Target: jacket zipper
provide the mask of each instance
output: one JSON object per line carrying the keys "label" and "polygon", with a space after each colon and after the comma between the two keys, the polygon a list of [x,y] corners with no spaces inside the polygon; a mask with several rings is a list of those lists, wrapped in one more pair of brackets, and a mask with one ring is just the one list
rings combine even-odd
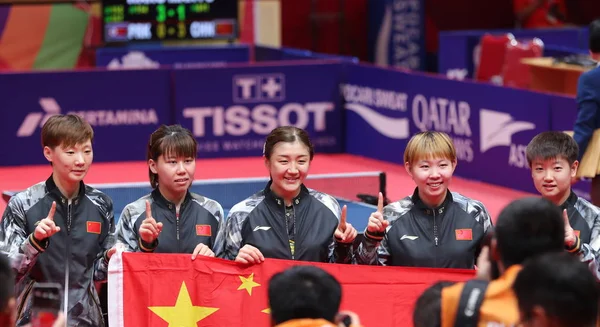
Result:
{"label": "jacket zipper", "polygon": [[179,211],[175,205],[176,224],[176,228],[177,240],[180,240],[180,217],[182,216],[185,206],[186,208],[185,200],[184,203],[181,204],[179,208]]}
{"label": "jacket zipper", "polygon": [[179,214],[176,213],[176,237],[179,242],[180,239],[180,233]]}
{"label": "jacket zipper", "polygon": [[178,252],[181,252],[180,230],[180,214],[182,210],[180,206],[180,210],[178,213],[176,208],[175,207],[176,225],[176,230],[177,248]]}
{"label": "jacket zipper", "polygon": [[436,220],[436,213],[434,209],[433,214],[433,221],[434,219],[433,228],[433,232],[435,245],[436,247],[439,245],[438,228]]}
{"label": "jacket zipper", "polygon": [[[291,258],[293,260],[295,259],[295,247],[292,253],[291,245],[291,241],[289,233],[289,226],[288,222],[285,202],[284,200],[279,200],[278,198],[277,202],[282,204],[283,212],[283,218],[285,222],[285,235],[287,235],[288,243],[288,247]],[[293,208],[293,204],[292,202],[292,206]],[[294,243],[294,248],[295,246],[295,244]]]}
{"label": "jacket zipper", "polygon": [[[294,241],[294,250],[292,254],[292,259],[295,259],[295,254],[297,246],[295,239],[295,235],[297,227],[296,224],[296,219],[295,206],[293,202],[292,203],[292,213],[293,215],[292,220],[294,224],[293,228],[294,238],[293,243]],[[289,234],[288,237],[289,239]]]}
{"label": "jacket zipper", "polygon": [[[288,244],[292,260],[295,260],[295,243],[294,246],[294,251],[292,251],[291,246],[291,241],[289,233],[289,229],[288,218],[286,215],[287,211],[285,203],[285,201],[281,201],[283,202],[283,214],[286,224],[286,233],[288,240]],[[293,202],[292,204],[292,209],[293,207]]]}
{"label": "jacket zipper", "polygon": [[[173,205],[173,209],[175,213],[176,221],[176,232],[177,248],[177,252],[181,252],[180,232],[180,217],[183,210],[184,206],[185,205],[181,204],[178,212],[177,205]],[[171,208],[171,205],[169,205],[169,208]]]}
{"label": "jacket zipper", "polygon": [[[433,220],[434,218],[433,227],[433,231],[435,246],[437,248],[439,244],[438,228],[436,218],[436,211],[434,208],[433,213]],[[437,267],[437,251],[438,250],[434,251],[434,267]]]}
{"label": "jacket zipper", "polygon": [[67,204],[67,232],[70,236],[72,220],[71,213],[71,204]]}
{"label": "jacket zipper", "polygon": [[69,298],[70,286],[70,270],[71,248],[71,240],[70,236],[72,221],[72,204],[67,202],[67,233],[68,235],[66,239],[66,254],[67,256],[65,262],[66,267],[65,268],[65,289],[67,290],[64,295],[63,303],[64,309],[64,313],[67,314],[69,305],[68,302]]}

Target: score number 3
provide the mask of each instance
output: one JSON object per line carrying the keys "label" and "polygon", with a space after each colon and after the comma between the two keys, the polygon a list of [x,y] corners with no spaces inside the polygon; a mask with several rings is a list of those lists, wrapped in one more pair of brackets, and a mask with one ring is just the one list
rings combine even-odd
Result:
{"label": "score number 3", "polygon": [[[160,40],[166,38],[167,34],[167,28],[165,24],[160,22],[157,26],[156,30],[157,36]],[[177,37],[178,39],[182,39],[186,37],[187,31],[186,26],[184,22],[179,22],[177,25]],[[172,35],[174,31],[173,32],[174,27],[169,27],[169,35]]]}

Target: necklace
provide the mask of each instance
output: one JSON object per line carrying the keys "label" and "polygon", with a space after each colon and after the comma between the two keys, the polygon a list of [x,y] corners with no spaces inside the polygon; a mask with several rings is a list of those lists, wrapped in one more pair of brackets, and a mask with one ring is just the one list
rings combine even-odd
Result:
{"label": "necklace", "polygon": [[[295,244],[296,224],[296,220],[295,209],[293,205],[289,207],[284,207],[285,217],[286,230],[288,235],[290,250],[293,260],[295,256]],[[292,224],[290,229],[290,219]]]}

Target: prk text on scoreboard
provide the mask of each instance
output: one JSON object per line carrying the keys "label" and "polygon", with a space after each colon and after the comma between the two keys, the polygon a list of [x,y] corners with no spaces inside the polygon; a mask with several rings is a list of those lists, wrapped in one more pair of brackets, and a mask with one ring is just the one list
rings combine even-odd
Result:
{"label": "prk text on scoreboard", "polygon": [[237,37],[238,11],[238,0],[103,0],[102,14],[104,34],[104,42],[109,43],[117,43],[143,41],[183,40],[196,39],[233,39]]}

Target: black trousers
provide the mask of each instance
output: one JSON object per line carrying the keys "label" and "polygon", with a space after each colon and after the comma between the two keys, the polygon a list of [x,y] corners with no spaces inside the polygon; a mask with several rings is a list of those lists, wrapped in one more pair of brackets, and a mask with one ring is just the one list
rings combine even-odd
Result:
{"label": "black trousers", "polygon": [[108,327],[108,307],[107,298],[108,290],[107,283],[102,283],[98,291],[101,307],[103,314],[105,322],[105,326]]}

